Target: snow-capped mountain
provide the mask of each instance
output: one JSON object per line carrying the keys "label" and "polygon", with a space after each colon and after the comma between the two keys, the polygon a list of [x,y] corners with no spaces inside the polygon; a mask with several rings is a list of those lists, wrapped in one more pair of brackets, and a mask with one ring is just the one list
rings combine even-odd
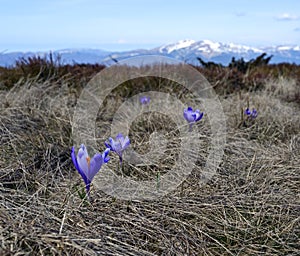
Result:
{"label": "snow-capped mountain", "polygon": [[[101,50],[87,49],[66,49],[54,51],[53,54],[60,56],[62,63],[68,64],[79,63],[88,63],[92,64],[97,63],[109,65],[116,61],[136,56],[151,55],[163,55],[197,65],[199,63],[196,57],[199,57],[206,61],[211,61],[225,65],[229,63],[234,56],[236,59],[243,58],[246,60],[252,59],[265,52],[269,55],[273,55],[271,63],[287,62],[290,63],[300,64],[300,45],[284,45],[260,47],[261,48],[229,43],[214,42],[209,40],[194,41],[196,40],[179,40],[181,41],[160,46],[153,49],[140,49],[129,51],[117,52],[113,52]],[[34,55],[45,56],[48,52],[29,52],[25,53],[21,52],[13,52],[11,53],[4,53],[0,54],[0,66],[9,66],[14,65],[16,60],[23,57],[27,58]]]}
{"label": "snow-capped mountain", "polygon": [[178,59],[180,59],[193,64],[199,64],[196,57],[200,57],[206,61],[211,61],[225,65],[229,63],[234,56],[236,59],[243,58],[249,60],[255,58],[265,52],[269,55],[273,55],[271,62],[272,63],[286,62],[300,64],[300,46],[295,46],[285,45],[262,47],[261,48],[242,45],[231,43],[227,43],[215,42],[208,40],[197,41],[191,40],[183,40],[176,43],[166,45],[156,48],[156,51],[161,54]]}
{"label": "snow-capped mountain", "polygon": [[176,43],[171,44],[159,47],[158,51],[163,54],[167,53],[168,54],[169,54],[174,51],[182,49],[189,47],[197,42],[193,40],[181,40]]}
{"label": "snow-capped mountain", "polygon": [[229,44],[224,44],[219,42],[215,42],[208,40],[204,40],[197,42],[193,40],[184,40],[177,43],[163,46],[159,48],[159,52],[163,53],[167,52],[169,54],[174,51],[178,50],[183,49],[190,51],[197,52],[204,54],[212,54],[217,55],[220,53],[245,53],[250,51],[260,53],[263,51],[260,49],[255,48],[231,43]]}

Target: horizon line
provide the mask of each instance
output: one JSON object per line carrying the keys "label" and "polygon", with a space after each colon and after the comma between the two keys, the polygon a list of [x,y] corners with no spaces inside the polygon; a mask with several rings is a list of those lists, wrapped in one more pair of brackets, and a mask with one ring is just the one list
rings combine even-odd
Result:
{"label": "horizon line", "polygon": [[[255,46],[251,43],[247,44],[241,43],[229,42],[206,39],[197,40],[191,39],[181,39],[173,42],[157,44],[151,43],[138,44],[132,43],[104,43],[97,46],[93,45],[89,46],[83,46],[67,47],[69,46],[45,47],[41,46],[39,50],[38,47],[31,47],[34,49],[19,49],[11,50],[3,47],[7,49],[0,50],[0,54],[12,53],[16,53],[20,52],[25,53],[41,53],[58,51],[69,50],[96,50],[108,52],[119,52],[139,50],[151,50],[157,48],[174,44],[178,44],[179,42],[188,41],[193,41],[196,43],[205,41],[209,41],[213,43],[220,43],[226,45],[232,44],[240,46],[244,46],[258,49],[270,47],[274,47],[287,46],[291,47],[300,46],[300,44],[295,43],[291,43],[265,44],[259,46]],[[107,49],[112,46],[119,46],[118,49]],[[120,49],[123,47],[125,49]]]}

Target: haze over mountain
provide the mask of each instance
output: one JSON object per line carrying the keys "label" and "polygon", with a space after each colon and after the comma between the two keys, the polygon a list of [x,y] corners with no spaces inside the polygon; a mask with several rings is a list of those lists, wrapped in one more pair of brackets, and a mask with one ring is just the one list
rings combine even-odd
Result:
{"label": "haze over mountain", "polygon": [[[54,56],[60,56],[62,64],[85,63],[93,64],[97,63],[109,65],[117,61],[135,56],[152,55],[161,55],[181,60],[193,64],[199,64],[197,57],[199,57],[206,61],[211,61],[225,65],[226,65],[231,61],[232,57],[238,59],[243,57],[246,61],[252,59],[265,52],[269,55],[274,55],[269,63],[277,63],[284,62],[300,64],[300,45],[284,45],[260,47],[254,47],[230,43],[215,42],[208,40],[194,41],[196,40],[181,40],[175,43],[163,45],[152,49],[135,49],[137,50],[115,52],[96,49],[65,49],[53,51]],[[15,64],[15,61],[21,58],[26,58],[34,56],[44,56],[50,53],[48,52],[13,52],[5,53],[0,54],[0,66],[11,66]]]}

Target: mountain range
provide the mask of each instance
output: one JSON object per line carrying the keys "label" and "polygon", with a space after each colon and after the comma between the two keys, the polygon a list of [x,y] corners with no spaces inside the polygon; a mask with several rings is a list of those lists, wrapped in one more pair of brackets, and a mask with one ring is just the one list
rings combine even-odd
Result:
{"label": "mountain range", "polygon": [[[52,52],[54,56],[60,56],[61,62],[65,64],[83,63],[92,64],[98,63],[101,64],[110,65],[115,62],[124,59],[137,56],[150,55],[160,55],[169,57],[184,61],[191,64],[198,65],[199,63],[196,57],[199,57],[205,61],[210,61],[226,65],[231,61],[232,57],[235,57],[236,59],[243,58],[247,61],[255,58],[263,53],[266,53],[273,56],[270,63],[279,63],[283,62],[300,64],[300,45],[284,45],[261,47],[254,47],[230,43],[225,43],[215,42],[208,40],[194,41],[196,40],[180,40],[179,42],[164,45],[151,49],[140,49],[118,52],[95,49],[69,49],[57,50]],[[17,59],[26,58],[34,56],[48,56],[49,52],[6,52],[0,53],[0,66],[14,66]]]}

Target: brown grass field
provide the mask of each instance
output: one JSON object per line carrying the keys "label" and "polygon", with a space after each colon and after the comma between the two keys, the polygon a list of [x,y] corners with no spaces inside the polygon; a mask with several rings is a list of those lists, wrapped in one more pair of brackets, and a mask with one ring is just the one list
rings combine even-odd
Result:
{"label": "brown grass field", "polygon": [[[226,145],[222,162],[213,178],[204,185],[199,185],[199,177],[208,145],[204,147],[192,172],[182,184],[173,192],[156,200],[126,201],[111,196],[92,186],[90,201],[80,198],[76,189],[84,185],[71,160],[70,150],[73,145],[72,134],[72,120],[76,103],[84,84],[103,67],[97,67],[91,71],[86,71],[86,66],[66,67],[63,72],[49,71],[46,76],[38,66],[39,74],[35,73],[28,63],[23,64],[23,69],[0,69],[0,139],[1,143],[0,162],[0,255],[213,255],[300,255],[300,99],[299,66],[293,76],[288,72],[286,76],[278,74],[279,66],[272,67],[277,73],[273,76],[254,74],[255,87],[250,83],[245,86],[246,76],[240,76],[236,81],[241,83],[235,89],[236,83],[227,84],[236,76],[222,76],[215,69],[210,81],[218,93],[226,119]],[[175,125],[165,115],[143,115],[130,126],[131,146],[141,153],[149,151],[149,134],[155,131],[164,131],[169,141],[166,147],[167,153],[155,167],[135,167],[125,163],[125,174],[138,179],[145,179],[159,171],[163,173],[175,162],[178,138]],[[108,138],[111,116],[125,99],[139,91],[133,82],[122,86],[112,92],[107,100],[105,111],[99,113],[97,124],[103,138]],[[170,83],[157,84],[151,80],[143,81],[139,90],[156,90],[159,86],[165,93],[174,89]],[[244,126],[241,112],[248,106],[257,108],[259,113],[254,122]],[[205,115],[197,127],[204,141],[210,137]],[[112,169],[118,162],[112,153],[109,165]],[[98,146],[101,153],[104,148],[103,140]],[[204,76],[213,71],[203,70]],[[268,65],[264,74],[270,74]],[[28,66],[32,72],[25,70]]]}

